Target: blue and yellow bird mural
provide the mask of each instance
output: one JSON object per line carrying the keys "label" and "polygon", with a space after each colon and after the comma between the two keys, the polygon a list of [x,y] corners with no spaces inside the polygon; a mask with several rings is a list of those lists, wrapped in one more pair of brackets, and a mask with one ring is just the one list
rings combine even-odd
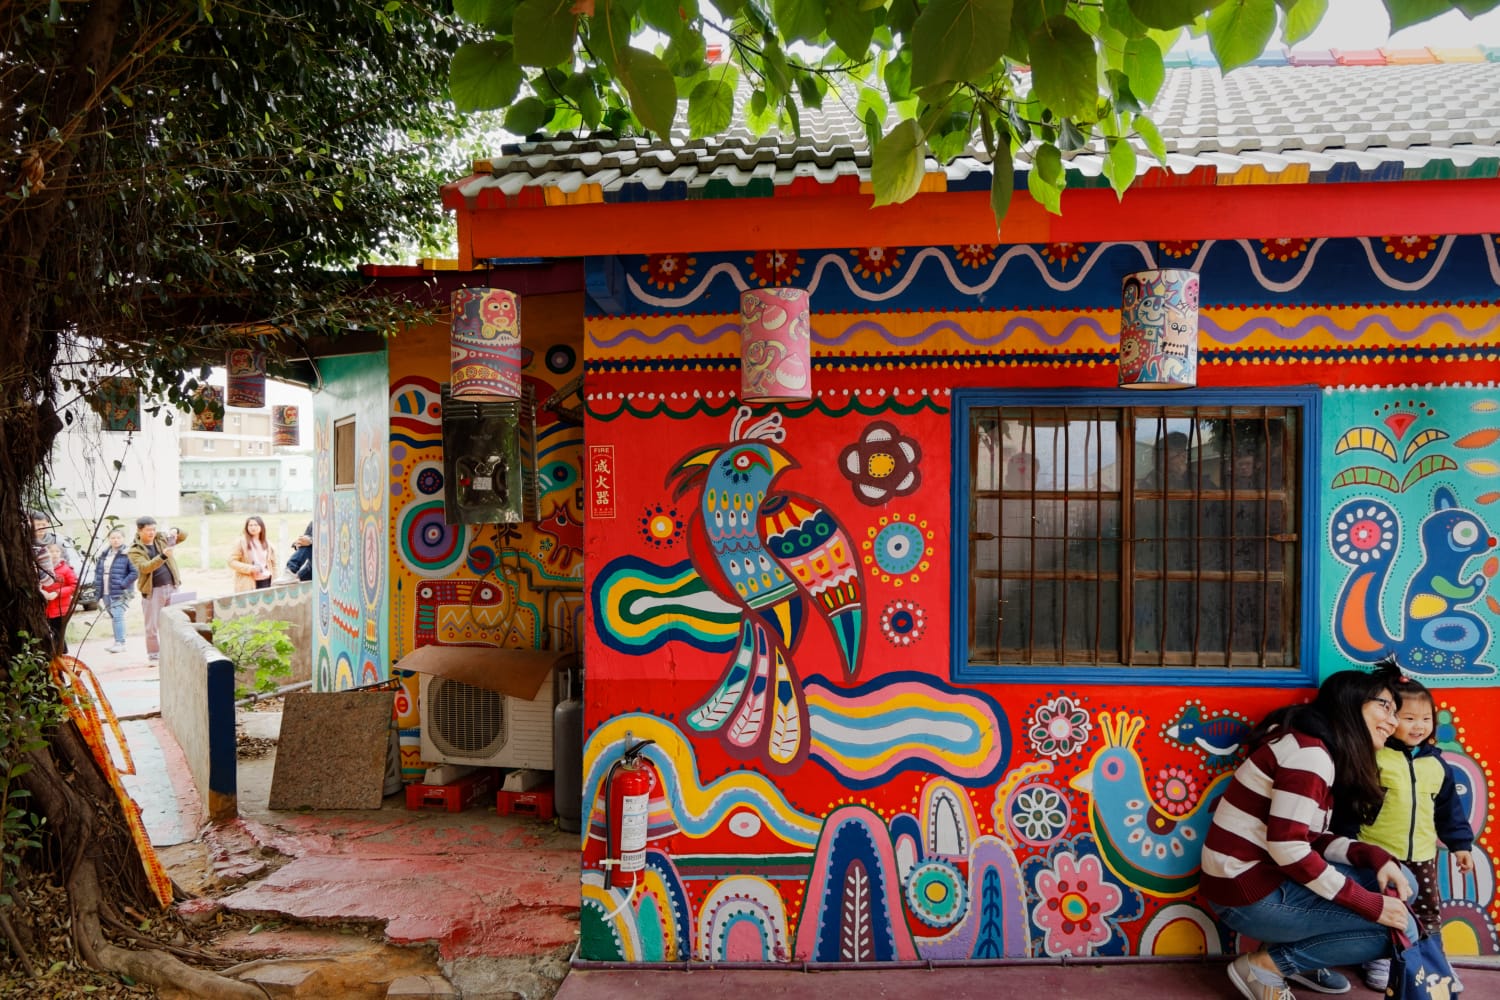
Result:
{"label": "blue and yellow bird mural", "polygon": [[830,627],[847,680],[857,675],[863,648],[864,603],[862,575],[848,532],[825,505],[812,497],[772,489],[777,478],[797,463],[779,447],[786,435],[779,412],[752,422],[750,407],[740,407],[732,423],[730,441],[699,450],[678,461],[666,479],[679,497],[699,486],[701,499],[689,531],[703,532],[728,591],[720,595],[743,609],[741,631],[730,661],[712,693],[686,714],[687,725],[699,733],[717,733],[727,753],[739,759],[758,760],[769,773],[788,773],[806,759],[810,743],[807,707],[793,656],[804,636],[809,612],[821,617]]}
{"label": "blue and yellow bird mural", "polygon": [[1088,768],[1075,776],[1069,784],[1091,796],[1088,813],[1090,827],[1107,868],[1127,884],[1158,897],[1173,898],[1188,895],[1197,887],[1200,875],[1202,843],[1211,819],[1214,804],[1232,779],[1232,773],[1219,774],[1187,810],[1176,815],[1157,804],[1149,794],[1144,766],[1133,744],[1146,725],[1146,719],[1123,712],[1101,713],[1097,717],[1105,745],[1095,753]]}

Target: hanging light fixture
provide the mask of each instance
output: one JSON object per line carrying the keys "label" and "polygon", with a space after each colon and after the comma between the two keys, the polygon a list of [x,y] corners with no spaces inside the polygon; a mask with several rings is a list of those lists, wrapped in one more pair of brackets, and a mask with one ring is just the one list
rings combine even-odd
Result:
{"label": "hanging light fixture", "polygon": [[1197,385],[1199,274],[1190,270],[1152,269],[1125,275],[1122,288],[1122,313],[1118,365],[1119,387],[1137,389],[1167,389],[1190,388]]}
{"label": "hanging light fixture", "polygon": [[264,352],[251,348],[235,348],[228,350],[226,360],[227,382],[225,404],[230,407],[256,409],[265,406],[266,356]]}
{"label": "hanging light fixture", "polygon": [[786,403],[812,399],[810,349],[810,292],[790,287],[769,287],[745,290],[741,296],[742,328],[741,359],[741,400],[750,403]]}
{"label": "hanging light fixture", "polygon": [[451,369],[450,398],[475,401],[514,401],[522,397],[522,358],[519,326],[520,298],[512,291],[490,288],[468,288],[455,291],[451,296],[452,315],[450,337]]}

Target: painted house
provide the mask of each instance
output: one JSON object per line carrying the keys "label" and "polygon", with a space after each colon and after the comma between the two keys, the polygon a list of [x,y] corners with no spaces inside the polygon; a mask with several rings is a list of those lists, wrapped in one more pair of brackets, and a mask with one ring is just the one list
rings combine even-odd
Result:
{"label": "painted house", "polygon": [[[1444,865],[1445,941],[1453,954],[1496,954],[1495,847],[1488,801],[1500,734],[1482,721],[1500,709],[1500,502],[1500,66],[1474,51],[1461,62],[1172,69],[1153,112],[1171,154],[1117,201],[1091,152],[1074,155],[1061,218],[1018,196],[996,244],[983,158],[929,164],[923,192],[906,204],[871,210],[868,149],[853,117],[807,114],[803,138],[732,134],[714,141],[567,138],[519,144],[443,190],[458,219],[460,267],[441,282],[518,290],[527,379],[551,422],[542,518],[521,525],[451,526],[443,521],[440,383],[448,377],[445,329],[404,330],[379,352],[324,361],[317,409],[320,686],[333,689],[384,678],[409,650],[428,643],[577,644],[586,674],[581,958],[590,960],[821,963],[1221,952],[1234,943],[1196,894],[1201,836],[1252,722],[1341,669],[1394,655],[1439,696],[1438,741],[1456,768],[1477,841],[1473,874]],[[1122,282],[1150,268],[1199,274],[1196,389],[1120,390]],[[741,397],[741,293],[781,285],[810,291],[811,401],[748,406]],[[605,866],[609,776],[628,745],[642,740],[653,784],[644,869],[620,874]],[[413,747],[418,682],[403,678],[402,724]],[[578,588],[549,604],[536,588],[562,580]]]}

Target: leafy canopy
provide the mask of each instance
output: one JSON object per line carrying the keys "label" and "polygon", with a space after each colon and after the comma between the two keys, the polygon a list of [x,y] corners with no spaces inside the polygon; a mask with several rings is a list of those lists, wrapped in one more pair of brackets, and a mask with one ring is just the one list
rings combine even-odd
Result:
{"label": "leafy canopy", "polygon": [[[738,121],[759,134],[771,127],[799,131],[800,111],[836,99],[857,113],[873,151],[875,205],[904,201],[917,191],[929,155],[948,163],[978,138],[996,166],[991,200],[998,226],[1010,203],[1014,158],[1024,150],[1033,160],[1027,179],[1031,194],[1055,213],[1066,181],[1060,155],[1089,145],[1105,154],[1105,176],[1121,195],[1137,173],[1133,137],[1161,161],[1166,149],[1146,111],[1164,81],[1164,54],[1186,29],[1205,35],[1226,73],[1261,56],[1279,24],[1289,45],[1308,37],[1326,12],[1329,0],[769,0],[456,0],[456,13],[493,37],[461,46],[451,64],[450,89],[460,110],[507,108],[506,126],[516,133],[575,131],[622,133],[641,129],[663,136],[685,100],[687,129],[693,137],[714,135]],[[1383,0],[1396,30],[1454,9],[1471,18],[1494,8],[1500,0]]]}

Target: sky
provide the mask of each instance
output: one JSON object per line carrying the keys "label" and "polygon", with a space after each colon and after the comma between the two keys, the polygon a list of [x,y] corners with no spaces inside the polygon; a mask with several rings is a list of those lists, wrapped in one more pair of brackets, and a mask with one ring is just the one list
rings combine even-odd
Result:
{"label": "sky", "polygon": [[1330,0],[1328,11],[1313,34],[1295,46],[1299,49],[1348,49],[1489,46],[1500,47],[1500,7],[1471,21],[1455,10],[1390,36],[1390,19],[1380,0]]}

